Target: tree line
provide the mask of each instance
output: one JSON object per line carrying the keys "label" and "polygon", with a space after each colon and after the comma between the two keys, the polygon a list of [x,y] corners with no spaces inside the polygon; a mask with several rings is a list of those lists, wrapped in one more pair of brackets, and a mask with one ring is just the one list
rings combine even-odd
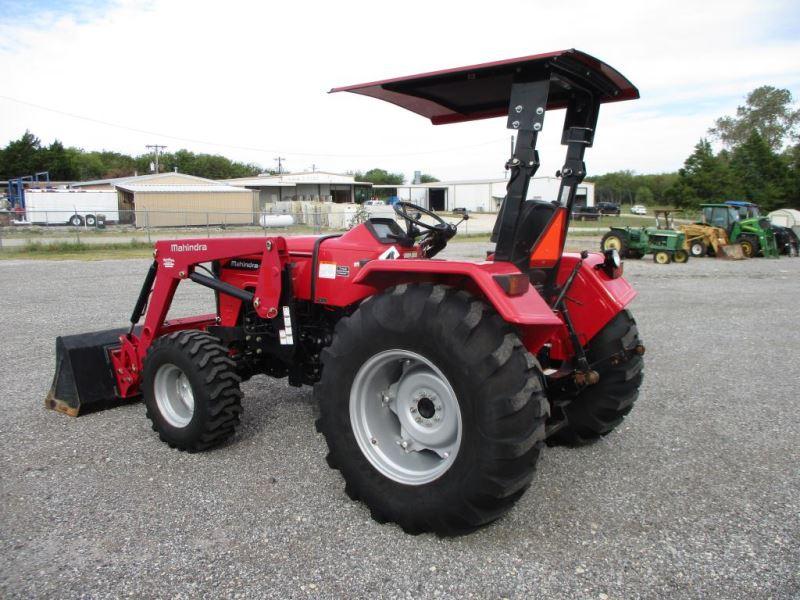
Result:
{"label": "tree line", "polygon": [[738,107],[735,116],[722,116],[709,131],[709,138],[721,142],[722,150],[715,152],[708,138],[702,138],[677,172],[660,174],[640,175],[630,171],[618,171],[586,179],[595,183],[595,200],[693,208],[704,202],[718,202],[730,199],[746,200],[758,204],[767,211],[783,207],[800,208],[800,109],[794,109],[791,91],[763,85],[749,93],[743,106]]}
{"label": "tree line", "polygon": [[[27,131],[18,139],[10,142],[0,150],[0,181],[48,170],[51,181],[79,181],[130,176],[135,173],[142,174],[150,173],[154,158],[152,154],[143,154],[135,156],[109,151],[87,151],[80,148],[65,147],[58,139],[45,146],[31,131]],[[159,157],[160,172],[177,170],[182,173],[212,179],[225,179],[252,176],[265,171],[258,165],[233,161],[223,156],[197,153],[182,149],[173,152],[162,153]]]}

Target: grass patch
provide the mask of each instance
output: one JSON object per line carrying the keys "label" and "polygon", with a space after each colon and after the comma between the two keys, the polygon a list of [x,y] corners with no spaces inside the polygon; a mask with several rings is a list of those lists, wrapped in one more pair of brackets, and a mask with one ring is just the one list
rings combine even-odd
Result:
{"label": "grass patch", "polygon": [[57,242],[46,244],[35,242],[30,242],[21,247],[3,248],[0,252],[0,259],[30,259],[63,260],[75,259],[82,260],[100,260],[112,258],[145,258],[152,255],[153,245],[133,240],[126,243],[97,243]]}

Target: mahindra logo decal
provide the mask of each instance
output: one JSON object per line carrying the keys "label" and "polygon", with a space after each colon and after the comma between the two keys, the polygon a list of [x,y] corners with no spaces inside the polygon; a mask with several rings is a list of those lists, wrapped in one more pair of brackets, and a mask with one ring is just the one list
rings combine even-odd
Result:
{"label": "mahindra logo decal", "polygon": [[207,245],[202,243],[190,244],[176,244],[172,243],[169,249],[173,252],[179,252],[202,251],[207,251]]}

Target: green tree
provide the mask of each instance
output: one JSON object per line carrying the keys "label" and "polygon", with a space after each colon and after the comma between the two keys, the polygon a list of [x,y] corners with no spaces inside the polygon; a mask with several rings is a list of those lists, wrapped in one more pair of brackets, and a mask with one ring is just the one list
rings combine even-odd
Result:
{"label": "green tree", "polygon": [[18,140],[12,141],[4,148],[0,165],[0,179],[5,180],[15,177],[30,175],[43,170],[43,157],[40,139],[27,130]]}
{"label": "green tree", "polygon": [[635,193],[637,187],[636,176],[633,171],[627,170],[623,170],[589,178],[586,180],[595,183],[595,193],[597,201],[603,201],[614,202],[618,204],[626,203],[633,204]]}
{"label": "green tree", "polygon": [[439,182],[440,180],[434,176],[433,176],[429,174],[422,174],[420,177],[420,183],[430,183]]}
{"label": "green tree", "polygon": [[63,145],[59,140],[54,140],[47,149],[42,150],[43,165],[43,169],[49,172],[50,181],[67,181],[72,179],[72,162],[70,157]]}
{"label": "green tree", "polygon": [[769,86],[762,86],[749,93],[746,97],[744,106],[737,107],[735,117],[725,116],[718,119],[709,133],[730,149],[746,142],[753,131],[757,132],[773,151],[779,151],[783,146],[787,138],[797,137],[797,128],[800,123],[800,109],[792,108],[793,98],[790,91]]}
{"label": "green tree", "polygon": [[654,200],[654,195],[650,188],[646,186],[640,186],[636,191],[635,199],[637,204],[643,204],[648,205],[653,204]]}
{"label": "green tree", "polygon": [[667,194],[670,203],[680,207],[692,207],[704,202],[721,201],[732,194],[735,187],[729,166],[727,162],[714,154],[710,144],[706,139],[701,139],[696,145],[694,151],[684,162],[684,167],[679,170],[677,180]]}
{"label": "green tree", "polygon": [[380,168],[373,168],[363,173],[359,171],[353,173],[356,181],[370,182],[377,185],[402,185],[405,181],[405,176],[401,173],[392,173]]}
{"label": "green tree", "polygon": [[787,168],[787,177],[785,195],[784,197],[786,206],[791,208],[800,209],[800,142],[786,150],[783,156],[784,163]]}
{"label": "green tree", "polygon": [[772,210],[783,205],[790,185],[787,166],[780,156],[773,151],[767,141],[756,131],[752,131],[749,137],[733,151],[730,162],[731,168],[735,174],[738,181],[740,191],[745,199],[760,205],[766,211]]}

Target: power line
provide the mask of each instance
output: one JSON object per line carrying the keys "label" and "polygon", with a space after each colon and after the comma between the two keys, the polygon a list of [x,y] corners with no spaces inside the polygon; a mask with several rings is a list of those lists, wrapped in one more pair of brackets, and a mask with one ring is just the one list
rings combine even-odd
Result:
{"label": "power line", "polygon": [[[277,153],[279,150],[236,145],[171,135],[123,125],[72,113],[7,96],[0,94],[0,99],[9,101],[53,113],[106,126],[152,136],[197,144],[263,153]],[[507,138],[499,138],[473,144],[424,151],[386,154],[348,154],[317,152],[296,152],[290,151],[286,153],[295,156],[346,158],[387,158],[428,155],[486,146],[499,143]]]}
{"label": "power line", "polygon": [[279,156],[272,159],[277,162],[278,166],[278,174],[282,174],[283,172],[282,167],[283,161],[287,159],[284,157]]}
{"label": "power line", "polygon": [[155,160],[155,173],[158,174],[159,172],[159,157],[160,151],[164,150],[168,147],[164,145],[153,144],[155,145],[146,145],[145,148],[154,150]]}

